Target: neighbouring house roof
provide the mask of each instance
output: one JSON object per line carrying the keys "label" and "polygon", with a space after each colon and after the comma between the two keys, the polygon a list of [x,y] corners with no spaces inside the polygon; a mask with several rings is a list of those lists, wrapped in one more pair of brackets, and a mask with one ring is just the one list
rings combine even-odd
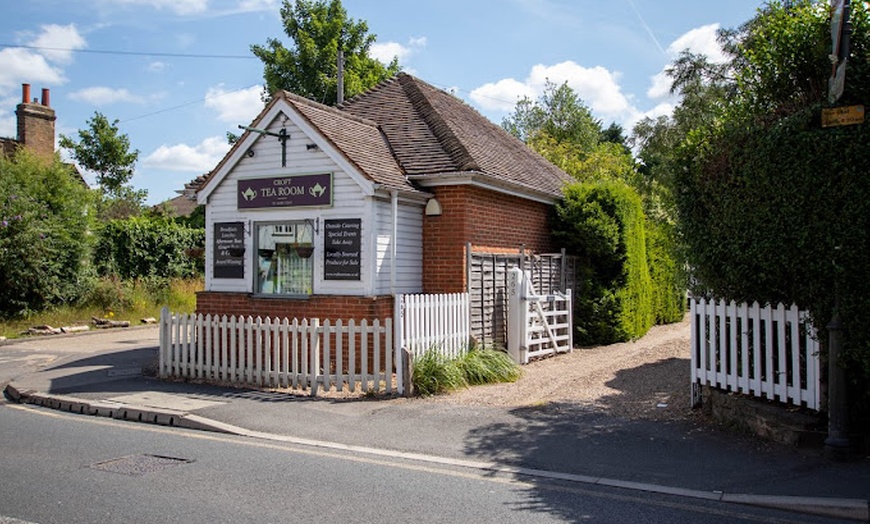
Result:
{"label": "neighbouring house roof", "polygon": [[[270,114],[278,104],[287,104],[362,176],[384,188],[425,194],[425,187],[459,178],[505,187],[514,192],[551,200],[561,197],[562,186],[572,178],[459,99],[408,74],[401,73],[337,107],[330,107],[285,91],[275,93],[270,102],[252,122],[255,127]],[[214,176],[224,176],[231,166],[227,165],[247,140],[252,131],[246,131],[216,167],[200,184],[206,195],[212,191]]]}
{"label": "neighbouring house roof", "polygon": [[163,202],[154,207],[163,207],[171,212],[173,217],[187,217],[191,215],[198,205],[196,198],[196,193],[204,183],[208,175],[204,174],[198,176],[189,182],[185,183],[184,188],[176,191],[180,195]]}

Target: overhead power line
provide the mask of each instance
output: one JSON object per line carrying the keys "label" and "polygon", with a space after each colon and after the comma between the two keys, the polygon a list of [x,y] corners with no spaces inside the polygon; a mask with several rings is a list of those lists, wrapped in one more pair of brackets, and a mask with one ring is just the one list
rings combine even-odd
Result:
{"label": "overhead power line", "polygon": [[149,52],[133,51],[108,50],[86,49],[80,49],[53,47],[24,45],[0,43],[0,47],[5,48],[21,48],[33,50],[48,51],[59,51],[75,53],[83,53],[113,55],[132,56],[144,56],[201,59],[257,59],[252,55],[225,55],[182,53]]}

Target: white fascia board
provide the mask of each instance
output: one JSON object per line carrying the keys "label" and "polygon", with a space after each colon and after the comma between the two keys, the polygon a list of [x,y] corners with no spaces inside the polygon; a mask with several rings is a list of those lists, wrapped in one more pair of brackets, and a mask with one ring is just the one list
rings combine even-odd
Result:
{"label": "white fascia board", "polygon": [[459,172],[443,175],[412,175],[407,178],[425,188],[432,187],[464,185],[468,185],[541,203],[552,205],[558,201],[559,197],[516,184],[512,184],[495,179],[482,173],[474,172]]}

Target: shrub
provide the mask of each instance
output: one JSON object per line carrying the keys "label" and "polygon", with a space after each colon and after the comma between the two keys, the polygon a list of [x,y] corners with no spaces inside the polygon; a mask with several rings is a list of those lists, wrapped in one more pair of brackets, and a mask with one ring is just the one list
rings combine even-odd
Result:
{"label": "shrub", "polygon": [[574,319],[577,344],[609,343],[639,338],[652,326],[654,319],[652,304],[653,289],[647,260],[645,224],[641,199],[632,188],[619,180],[590,183],[575,183],[566,187],[563,200],[557,205],[553,237],[570,254],[580,256],[579,287],[575,294]]}
{"label": "shrub", "polygon": [[652,284],[652,307],[655,323],[662,324],[677,322],[682,320],[686,311],[686,301],[687,279],[684,269],[679,267],[674,227],[667,223],[646,221],[648,265]]}
{"label": "shrub", "polygon": [[189,278],[201,275],[204,269],[201,254],[205,236],[203,229],[192,228],[160,217],[134,217],[126,219],[112,220],[101,229],[94,254],[95,264],[100,275],[116,274],[125,279],[148,278]]}
{"label": "shrub", "polygon": [[521,369],[506,352],[497,349],[481,348],[473,348],[457,361],[467,384],[474,385],[508,382],[514,382],[521,377]]}
{"label": "shrub", "polygon": [[0,317],[8,318],[25,316],[34,311],[71,302],[80,295],[90,245],[89,238],[91,191],[74,176],[69,168],[58,160],[48,163],[34,157],[22,148],[11,160],[0,156]]}
{"label": "shrub", "polygon": [[417,395],[430,396],[468,386],[457,360],[446,357],[435,348],[428,350],[414,360],[412,382]]}

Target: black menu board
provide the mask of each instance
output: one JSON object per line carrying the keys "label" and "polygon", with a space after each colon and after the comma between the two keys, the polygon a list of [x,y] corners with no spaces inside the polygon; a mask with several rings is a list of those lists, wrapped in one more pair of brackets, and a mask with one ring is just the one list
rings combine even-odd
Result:
{"label": "black menu board", "polygon": [[324,243],[324,280],[360,280],[361,274],[361,219],[335,219],[333,220],[325,220],[324,225],[325,232]]}
{"label": "black menu board", "polygon": [[244,234],[244,224],[239,222],[214,223],[214,236],[213,277],[218,278],[237,279],[244,278],[245,243]]}

